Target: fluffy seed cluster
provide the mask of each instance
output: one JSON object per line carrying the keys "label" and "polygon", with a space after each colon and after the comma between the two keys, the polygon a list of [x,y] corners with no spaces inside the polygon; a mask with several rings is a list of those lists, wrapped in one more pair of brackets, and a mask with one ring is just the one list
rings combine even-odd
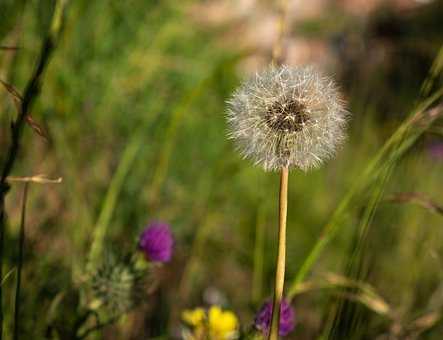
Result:
{"label": "fluffy seed cluster", "polygon": [[230,138],[234,139],[241,154],[246,158],[252,159],[257,165],[261,165],[266,171],[279,170],[283,167],[298,168],[304,171],[317,167],[335,154],[336,149],[344,139],[347,114],[343,102],[333,81],[321,74],[312,67],[271,66],[261,73],[257,74],[238,88],[228,102],[228,110],[227,115]]}

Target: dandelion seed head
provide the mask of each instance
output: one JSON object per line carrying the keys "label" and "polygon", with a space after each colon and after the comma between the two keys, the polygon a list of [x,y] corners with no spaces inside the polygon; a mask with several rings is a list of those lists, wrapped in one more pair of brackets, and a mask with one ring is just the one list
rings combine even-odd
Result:
{"label": "dandelion seed head", "polygon": [[229,137],[235,140],[237,147],[244,158],[252,159],[255,164],[262,166],[267,171],[278,170],[283,167],[298,168],[304,171],[320,166],[324,161],[332,157],[345,138],[345,129],[348,114],[334,82],[311,66],[303,67],[271,66],[247,81],[236,90],[228,102],[227,118],[228,122]]}

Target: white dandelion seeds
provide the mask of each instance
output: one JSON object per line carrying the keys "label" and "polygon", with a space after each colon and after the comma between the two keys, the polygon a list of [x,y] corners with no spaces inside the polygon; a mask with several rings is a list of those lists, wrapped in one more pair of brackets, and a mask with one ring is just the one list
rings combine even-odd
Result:
{"label": "white dandelion seeds", "polygon": [[333,156],[337,148],[344,141],[346,123],[348,114],[334,82],[329,78],[322,75],[311,66],[303,67],[272,66],[247,81],[237,89],[228,102],[228,109],[227,116],[229,128],[229,137],[234,139],[241,154],[266,170],[279,170],[285,167],[292,168],[296,167],[304,171],[320,166],[323,162]]}

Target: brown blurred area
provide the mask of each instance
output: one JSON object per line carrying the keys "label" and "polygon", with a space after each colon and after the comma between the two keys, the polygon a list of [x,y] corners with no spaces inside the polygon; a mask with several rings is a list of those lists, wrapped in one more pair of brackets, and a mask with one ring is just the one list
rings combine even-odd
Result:
{"label": "brown blurred area", "polygon": [[[284,40],[284,62],[290,65],[315,64],[338,77],[346,92],[354,91],[354,82],[358,79],[366,79],[372,86],[380,90],[379,104],[381,110],[390,111],[397,110],[401,100],[385,97],[385,89],[395,87],[399,94],[399,98],[410,95],[401,91],[417,90],[442,42],[442,30],[441,19],[443,15],[442,1],[424,0],[340,0],[334,1],[320,0],[306,1],[288,0],[287,9],[287,35]],[[239,71],[244,74],[252,73],[269,63],[273,45],[277,38],[277,26],[278,14],[274,2],[251,0],[230,1],[229,0],[203,2],[190,8],[189,13],[196,22],[206,28],[220,30],[219,42],[220,46],[236,46],[246,51],[248,55],[239,65]],[[378,74],[387,74],[389,83],[384,76],[381,84]]]}

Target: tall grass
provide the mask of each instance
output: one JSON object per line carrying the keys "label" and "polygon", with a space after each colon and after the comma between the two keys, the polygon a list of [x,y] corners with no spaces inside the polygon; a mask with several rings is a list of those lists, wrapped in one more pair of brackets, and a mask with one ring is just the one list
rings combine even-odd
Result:
{"label": "tall grass", "polygon": [[[431,127],[433,122],[442,116],[441,107],[430,109],[431,106],[438,102],[443,94],[443,87],[417,106],[409,117],[393,134],[387,141],[376,155],[369,163],[358,179],[343,199],[334,213],[330,221],[325,227],[317,242],[307,257],[294,280],[290,289],[289,295],[293,295],[298,286],[304,279],[324,248],[339,230],[355,196],[367,192],[371,185],[376,181],[386,168],[395,164],[414,144],[421,135]],[[369,220],[370,214],[365,218]]]}
{"label": "tall grass", "polygon": [[[13,169],[16,160],[20,149],[22,132],[33,105],[39,93],[43,75],[51,56],[58,41],[60,33],[64,11],[65,1],[59,1],[56,4],[52,18],[50,29],[45,40],[43,42],[35,69],[26,86],[22,98],[18,107],[19,108],[17,117],[11,124],[11,139],[1,171],[0,184],[0,277],[3,277],[4,236],[6,224],[5,197],[9,189],[7,181],[9,175]],[[2,287],[0,284],[0,339],[2,339],[3,333],[3,312]],[[17,303],[19,303],[21,268],[19,268],[17,278]],[[18,324],[18,318],[19,306],[16,304],[15,326],[16,328]],[[18,337],[17,329],[15,328],[14,332],[14,338]],[[20,253],[23,248],[22,242],[20,245]],[[22,264],[22,258],[19,263]]]}

